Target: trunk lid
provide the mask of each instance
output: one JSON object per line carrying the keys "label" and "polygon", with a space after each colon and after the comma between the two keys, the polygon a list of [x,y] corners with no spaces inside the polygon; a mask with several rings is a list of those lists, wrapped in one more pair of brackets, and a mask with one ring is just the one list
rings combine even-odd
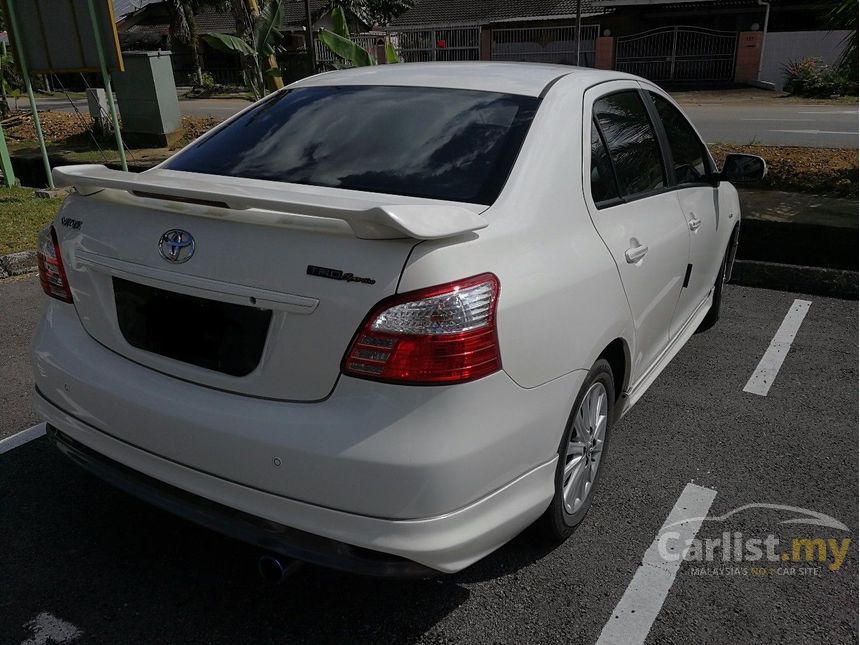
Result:
{"label": "trunk lid", "polygon": [[[76,184],[79,192],[68,197],[57,218],[56,227],[77,312],[87,332],[99,342],[131,360],[177,378],[234,393],[284,400],[311,401],[326,398],[336,383],[343,355],[365,315],[379,300],[396,292],[401,272],[412,248],[425,236],[447,236],[485,225],[479,214],[485,207],[317,187],[285,185],[274,182],[224,177],[209,178],[192,173],[158,170],[138,175],[91,167],[76,175],[59,168],[58,184]],[[171,261],[171,249],[178,248],[176,261]]]}

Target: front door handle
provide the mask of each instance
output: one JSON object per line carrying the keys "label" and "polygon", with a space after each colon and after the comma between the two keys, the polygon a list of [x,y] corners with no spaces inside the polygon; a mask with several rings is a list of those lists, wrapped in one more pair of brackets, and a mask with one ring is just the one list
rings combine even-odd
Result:
{"label": "front door handle", "polygon": [[633,264],[637,262],[643,258],[647,253],[649,249],[647,245],[641,245],[639,246],[633,247],[626,250],[625,255],[627,263]]}
{"label": "front door handle", "polygon": [[692,217],[688,222],[690,230],[694,231],[698,229],[700,226],[702,222],[701,220],[695,217]]}

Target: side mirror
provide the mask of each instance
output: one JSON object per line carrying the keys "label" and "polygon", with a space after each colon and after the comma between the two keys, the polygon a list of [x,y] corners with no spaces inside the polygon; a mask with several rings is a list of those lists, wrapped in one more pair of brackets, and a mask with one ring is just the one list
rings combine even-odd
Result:
{"label": "side mirror", "polygon": [[733,183],[743,183],[754,182],[762,180],[767,173],[767,168],[766,163],[763,158],[754,155],[737,153],[733,153],[727,155],[721,172],[717,174],[717,179],[727,181]]}

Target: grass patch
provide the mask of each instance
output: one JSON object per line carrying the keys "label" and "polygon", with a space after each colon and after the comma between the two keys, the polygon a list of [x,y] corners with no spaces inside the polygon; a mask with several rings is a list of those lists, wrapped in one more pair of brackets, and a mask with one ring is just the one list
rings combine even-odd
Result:
{"label": "grass patch", "polygon": [[858,149],[846,149],[726,144],[713,144],[708,147],[720,167],[727,153],[735,152],[753,154],[764,158],[768,167],[768,174],[757,188],[809,193],[832,196],[856,196],[858,192]]}
{"label": "grass patch", "polygon": [[22,251],[35,249],[37,234],[55,217],[63,198],[47,199],[36,198],[32,189],[0,187],[0,255]]}

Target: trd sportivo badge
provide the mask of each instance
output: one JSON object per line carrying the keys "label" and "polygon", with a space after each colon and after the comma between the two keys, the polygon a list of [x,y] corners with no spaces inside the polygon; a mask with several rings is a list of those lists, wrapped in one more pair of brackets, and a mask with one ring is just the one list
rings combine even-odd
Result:
{"label": "trd sportivo badge", "polygon": [[376,283],[375,279],[357,276],[353,274],[339,270],[311,265],[307,265],[307,275],[342,281],[363,283],[372,285]]}
{"label": "trd sportivo badge", "polygon": [[186,262],[193,256],[195,249],[195,242],[193,236],[186,231],[178,229],[171,229],[164,233],[161,237],[158,244],[159,252],[164,259],[171,263],[180,264]]}

